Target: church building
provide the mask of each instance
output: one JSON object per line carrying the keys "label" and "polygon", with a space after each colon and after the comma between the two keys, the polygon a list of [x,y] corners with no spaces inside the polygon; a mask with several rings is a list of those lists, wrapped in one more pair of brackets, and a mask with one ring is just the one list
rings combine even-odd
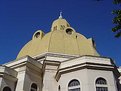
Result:
{"label": "church building", "polygon": [[107,57],[103,57],[96,51],[96,47],[93,39],[91,38],[87,38],[83,35],[79,33],[76,32],[67,21],[63,18],[61,14],[60,15],[58,19],[57,19],[53,22],[49,33],[45,34],[43,31],[39,30],[34,33],[31,40],[22,48],[16,58],[16,60],[6,63],[0,66],[0,91],[121,91],[121,86],[120,81],[121,77],[121,68],[118,69],[118,68],[115,63],[112,59]]}

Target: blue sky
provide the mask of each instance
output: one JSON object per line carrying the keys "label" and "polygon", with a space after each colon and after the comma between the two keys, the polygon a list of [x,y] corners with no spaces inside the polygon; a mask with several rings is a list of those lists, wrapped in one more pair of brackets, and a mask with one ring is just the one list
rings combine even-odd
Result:
{"label": "blue sky", "polygon": [[2,64],[11,61],[15,59],[18,53],[25,44],[31,39],[34,32],[39,29],[43,30],[46,33],[50,31],[51,25],[54,20],[58,18],[60,10],[61,11],[63,12],[63,16],[70,24],[76,31],[84,35],[88,38],[92,37],[95,41],[97,49],[97,50],[101,56],[104,56],[112,58],[116,63],[119,67],[121,64],[121,38],[118,39],[114,38],[114,34],[111,30],[111,28],[115,25],[111,23],[114,16],[111,13],[113,9],[117,8],[117,6],[112,4],[112,0],[103,0],[99,2],[95,0],[0,0],[0,64]]}

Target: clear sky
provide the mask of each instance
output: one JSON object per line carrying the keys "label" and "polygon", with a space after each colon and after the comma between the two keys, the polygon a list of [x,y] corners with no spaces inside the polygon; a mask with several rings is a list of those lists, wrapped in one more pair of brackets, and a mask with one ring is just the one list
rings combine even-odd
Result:
{"label": "clear sky", "polygon": [[34,32],[39,29],[43,30],[46,33],[50,31],[51,25],[54,20],[58,18],[60,10],[61,11],[63,12],[63,16],[70,24],[76,31],[84,35],[88,38],[92,37],[95,41],[97,49],[97,50],[101,56],[104,56],[112,58],[116,63],[119,66],[121,66],[121,38],[118,39],[114,38],[114,34],[111,30],[111,29],[114,25],[112,24],[112,20],[114,16],[111,14],[112,10],[116,8],[116,7],[117,6],[112,4],[112,0],[103,0],[99,2],[95,0],[0,0],[0,64],[2,64],[11,61],[15,59],[18,53],[25,44],[31,39]]}

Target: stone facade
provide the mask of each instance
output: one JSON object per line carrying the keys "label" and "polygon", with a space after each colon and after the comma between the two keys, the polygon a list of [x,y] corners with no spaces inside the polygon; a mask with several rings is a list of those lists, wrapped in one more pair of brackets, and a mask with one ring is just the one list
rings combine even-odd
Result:
{"label": "stone facade", "polygon": [[96,48],[94,42],[91,38],[87,38],[81,34],[77,33],[70,25],[66,20],[62,18],[62,15],[60,15],[59,19],[55,20],[52,25],[50,33],[49,31],[45,36],[43,32],[39,30],[39,31],[35,32],[33,36],[31,41],[26,44],[21,50],[18,55],[16,60],[2,65],[0,67],[0,91],[121,91],[121,68],[118,69],[118,68],[111,58],[104,57],[100,56],[98,52],[97,54]]}
{"label": "stone facade", "polygon": [[[8,87],[10,87],[11,91],[70,91],[69,88],[69,82],[70,82],[75,79],[79,81],[80,85],[79,84],[80,91],[97,91],[96,88],[96,81],[98,78],[102,78],[106,80],[106,87],[109,89],[106,91],[120,91],[119,88],[120,88],[119,79],[118,79],[120,75],[115,64],[114,63],[110,58],[99,57],[93,56],[84,56],[76,57],[68,55],[56,54],[56,57],[55,54],[50,53],[50,55],[43,55],[37,58],[32,58],[28,56],[26,56],[17,60],[7,63],[0,67],[0,91],[3,91],[3,88]],[[37,90],[32,90],[32,84],[36,84],[37,86]],[[55,59],[60,58],[59,61]],[[73,91],[77,91],[79,90],[75,90]],[[50,61],[49,59],[50,57]]]}

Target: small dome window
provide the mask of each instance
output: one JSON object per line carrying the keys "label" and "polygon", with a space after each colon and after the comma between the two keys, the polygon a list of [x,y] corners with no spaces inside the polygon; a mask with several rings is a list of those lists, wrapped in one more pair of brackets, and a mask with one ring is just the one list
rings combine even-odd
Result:
{"label": "small dome window", "polygon": [[57,26],[55,26],[53,30],[57,30]]}
{"label": "small dome window", "polygon": [[40,36],[40,32],[38,32],[33,36],[36,38],[38,38]]}
{"label": "small dome window", "polygon": [[67,28],[66,31],[67,34],[71,35],[73,31],[71,28]]}
{"label": "small dome window", "polygon": [[63,25],[61,25],[60,28],[60,30],[64,30],[65,26]]}
{"label": "small dome window", "polygon": [[41,30],[37,30],[39,31],[36,31],[33,35],[32,39],[42,39],[44,36],[44,32]]}

